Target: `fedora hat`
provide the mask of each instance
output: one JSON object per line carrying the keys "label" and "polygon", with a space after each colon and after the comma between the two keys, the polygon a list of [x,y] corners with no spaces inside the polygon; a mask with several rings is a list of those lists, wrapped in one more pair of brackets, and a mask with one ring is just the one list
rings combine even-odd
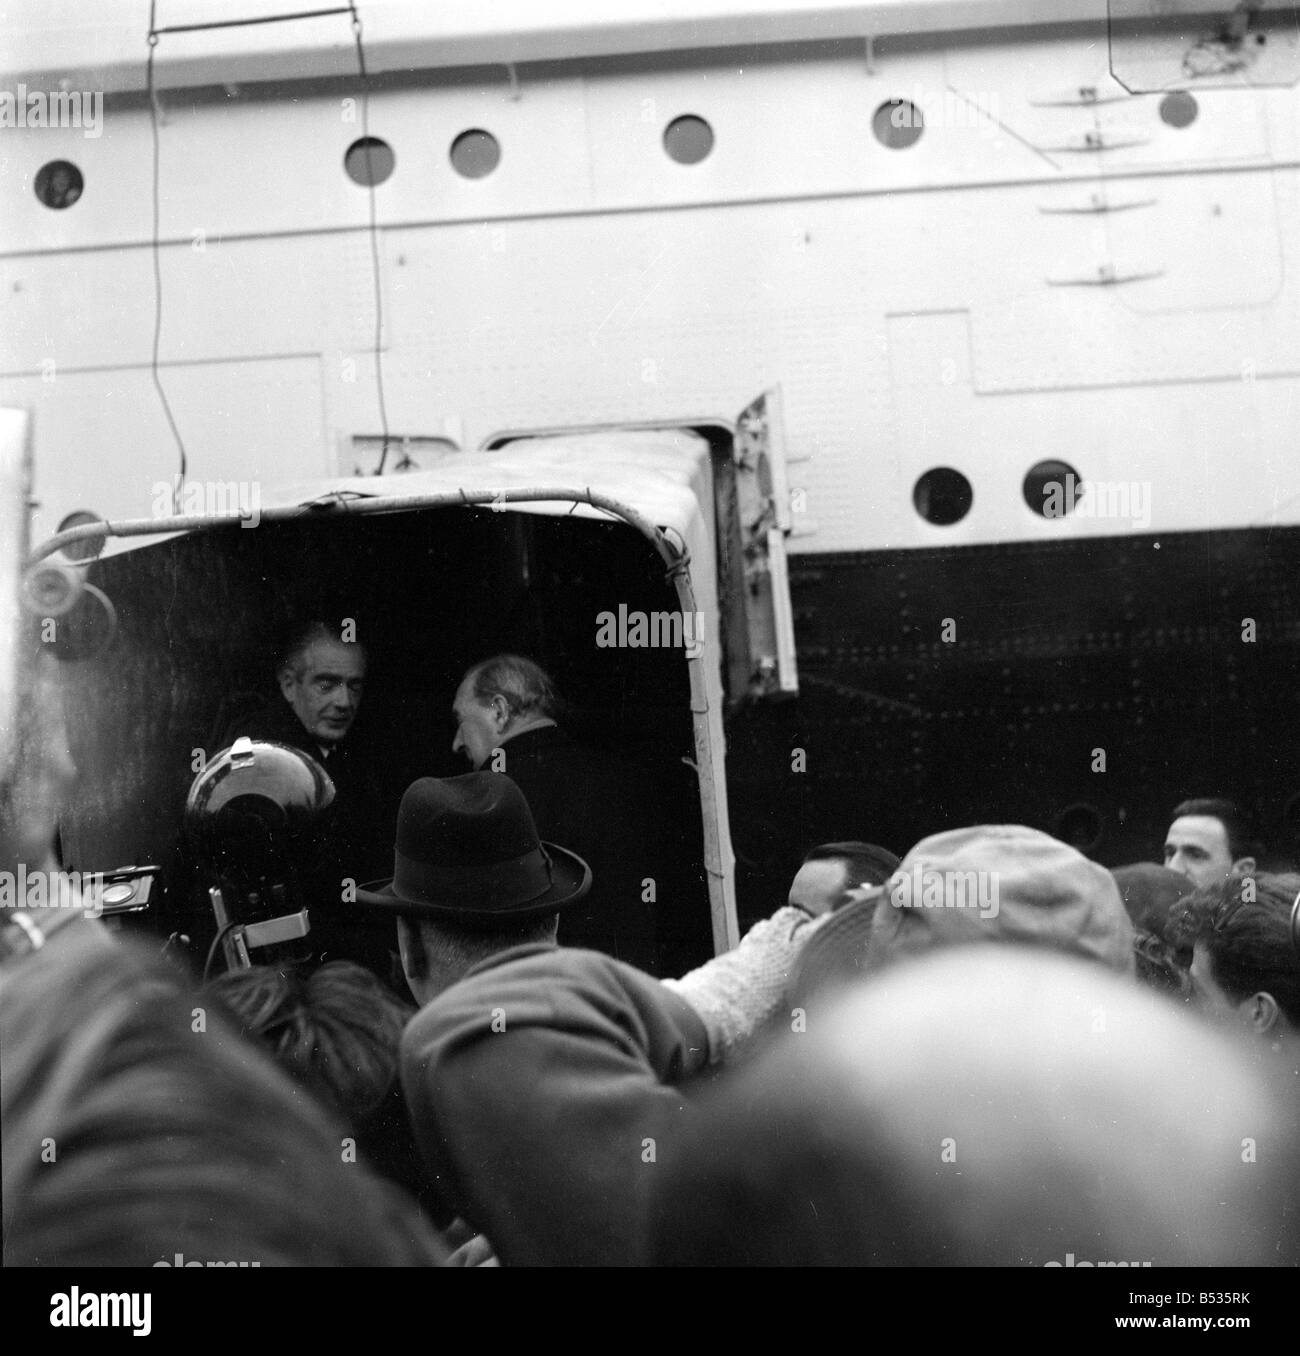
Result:
{"label": "fedora hat", "polygon": [[553,912],[584,897],[591,887],[591,870],[585,861],[566,849],[540,840],[527,800],[515,782],[503,773],[477,772],[443,779],[421,778],[406,789],[398,812],[393,878],[357,888],[358,904],[394,913],[490,926]]}

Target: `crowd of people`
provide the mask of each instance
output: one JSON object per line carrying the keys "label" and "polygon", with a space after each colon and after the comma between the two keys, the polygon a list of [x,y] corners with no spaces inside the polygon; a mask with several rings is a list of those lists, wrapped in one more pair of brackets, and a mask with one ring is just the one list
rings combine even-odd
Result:
{"label": "crowd of people", "polygon": [[[597,805],[546,675],[530,660],[500,655],[469,670],[454,699],[455,741],[475,770],[412,783],[396,812],[389,872],[321,905],[314,943],[253,947],[247,963],[207,977],[72,906],[5,910],[0,965],[5,1263],[25,1265],[780,1265],[1065,1265],[1295,1265],[1300,1259],[1295,1183],[1300,1172],[1300,874],[1258,869],[1262,853],[1238,808],[1221,798],[1185,801],[1173,813],[1160,864],[1105,868],[1040,830],[987,824],[929,834],[900,857],[868,840],[811,846],[776,908],[729,950],[682,974],[653,974],[654,912],[620,882],[648,875],[625,841],[597,842],[591,824],[637,811],[624,800]],[[364,655],[316,625],[301,631],[279,669],[284,708],[230,731],[253,751],[269,736],[339,770],[364,679]],[[27,659],[20,741],[0,782],[5,861],[51,864],[52,827],[67,766],[42,659]],[[308,893],[352,865],[332,858],[302,876]],[[365,796],[340,775],[339,803]]]}

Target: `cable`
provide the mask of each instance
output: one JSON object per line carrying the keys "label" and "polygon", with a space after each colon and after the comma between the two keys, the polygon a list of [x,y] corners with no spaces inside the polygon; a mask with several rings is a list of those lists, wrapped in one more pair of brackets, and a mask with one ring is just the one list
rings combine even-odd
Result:
{"label": "cable", "polygon": [[243,26],[252,26],[278,22],[289,21],[348,13],[352,5],[338,7],[277,14],[195,24],[169,26],[159,29],[153,29],[151,19],[151,30],[159,34],[187,33]]}
{"label": "cable", "polygon": [[152,176],[152,254],[155,312],[150,370],[151,378],[179,453],[179,468],[173,489],[173,512],[181,514],[181,497],[188,470],[188,453],[160,377],[159,364],[163,313],[160,253],[160,143],[157,102],[154,81],[154,59],[159,37],[165,33],[183,33],[321,17],[336,14],[350,14],[361,82],[362,132],[367,185],[370,245],[375,304],[375,329],[374,352],[377,392],[382,434],[381,454],[376,474],[384,473],[391,439],[386,402],[382,354],[383,310],[375,188],[368,114],[369,83],[364,51],[361,19],[352,0],[344,7],[293,12],[267,16],[158,28],[156,24],[157,0],[150,0],[146,85],[149,104],[153,153]]}
{"label": "cable", "polygon": [[154,286],[155,314],[150,370],[151,378],[179,452],[179,467],[173,490],[173,512],[178,516],[181,511],[181,495],[186,477],[188,463],[187,452],[160,377],[159,360],[163,313],[160,256],[160,142],[154,80],[154,60],[158,39],[155,23],[156,0],[151,0],[146,77],[153,147],[152,174],[152,236],[151,245]]}
{"label": "cable", "polygon": [[369,232],[375,304],[375,336],[374,351],[377,393],[382,435],[381,454],[375,475],[383,475],[390,443],[390,434],[385,395],[382,352],[383,311],[374,174],[371,161],[371,143],[368,114],[369,83],[364,50],[361,20],[354,3],[349,3],[361,82],[362,142],[366,171],[369,218]]}
{"label": "cable", "polygon": [[233,921],[225,924],[218,931],[211,945],[206,958],[202,974],[204,983],[209,979],[211,968],[219,947],[228,935],[239,925]]}

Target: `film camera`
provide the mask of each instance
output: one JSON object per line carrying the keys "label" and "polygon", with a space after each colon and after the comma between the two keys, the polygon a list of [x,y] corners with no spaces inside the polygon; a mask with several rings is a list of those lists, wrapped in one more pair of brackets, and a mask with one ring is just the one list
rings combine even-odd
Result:
{"label": "film camera", "polygon": [[212,950],[221,945],[228,968],[246,968],[254,964],[308,959],[311,949],[307,883],[321,856],[321,816],[334,799],[335,787],[324,769],[308,755],[284,744],[241,738],[214,757],[192,783],[186,801],[185,824],[219,929]]}

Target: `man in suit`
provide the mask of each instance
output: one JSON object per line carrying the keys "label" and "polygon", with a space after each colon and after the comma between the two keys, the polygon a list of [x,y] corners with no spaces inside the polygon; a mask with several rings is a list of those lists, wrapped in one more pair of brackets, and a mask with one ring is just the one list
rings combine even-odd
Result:
{"label": "man in suit", "polygon": [[657,944],[655,901],[677,868],[664,847],[662,827],[643,776],[616,757],[574,740],[560,725],[562,706],[552,680],[538,664],[520,655],[502,654],[473,665],[462,678],[452,708],[457,727],[452,750],[464,755],[477,770],[507,774],[522,789],[543,838],[568,844],[591,865],[596,888],[586,906],[565,916],[562,941],[565,945],[595,949],[655,974],[672,973],[672,963]]}
{"label": "man in suit", "polygon": [[218,747],[226,747],[239,737],[272,741],[302,750],[322,766],[335,786],[335,796],[322,831],[327,844],[321,863],[312,873],[310,902],[314,947],[319,960],[348,959],[365,965],[388,982],[397,984],[395,931],[381,922],[358,920],[347,907],[352,884],[370,879],[388,868],[392,859],[392,821],[384,809],[379,779],[373,759],[351,734],[364,691],[368,660],[364,646],[335,625],[314,617],[290,630],[277,660],[275,676],[280,698],[227,723]]}

